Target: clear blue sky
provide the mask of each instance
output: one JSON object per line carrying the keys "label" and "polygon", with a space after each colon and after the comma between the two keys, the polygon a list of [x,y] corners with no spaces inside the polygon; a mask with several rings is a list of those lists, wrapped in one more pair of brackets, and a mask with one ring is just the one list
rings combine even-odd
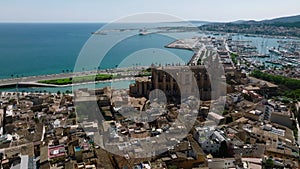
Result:
{"label": "clear blue sky", "polygon": [[160,12],[177,16],[184,19],[191,20],[216,21],[231,21],[243,19],[252,19],[259,20],[279,17],[282,16],[296,15],[300,14],[300,0],[146,0],[65,0],[0,0],[0,22],[109,22],[125,16],[131,15],[136,13],[151,12]]}

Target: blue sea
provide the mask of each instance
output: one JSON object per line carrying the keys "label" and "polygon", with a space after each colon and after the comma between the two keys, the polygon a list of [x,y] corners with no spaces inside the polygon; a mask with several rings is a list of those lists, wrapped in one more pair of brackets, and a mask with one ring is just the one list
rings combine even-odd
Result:
{"label": "blue sea", "polygon": [[82,47],[91,35],[92,32],[100,28],[104,24],[26,24],[17,23],[15,24],[0,23],[0,78],[5,78],[13,76],[25,76],[57,73],[61,73],[63,69],[71,69],[74,65],[76,58]]}
{"label": "blue sea", "polygon": [[[129,35],[136,34],[118,43],[106,53],[104,58],[97,68],[104,69],[113,68],[117,66],[121,67],[141,65],[149,65],[152,63],[161,64],[181,62],[182,65],[189,60],[193,54],[193,51],[174,49],[167,49],[164,46],[176,40],[170,36],[155,34],[151,34],[143,36],[138,35],[139,28],[145,27],[145,25],[141,26],[126,25],[125,29],[121,31],[114,30],[108,31],[104,34],[92,35],[92,33],[98,30],[106,24],[103,23],[39,23],[0,23],[0,78],[5,78],[29,76],[36,75],[61,73],[64,71],[73,71],[77,60],[80,53],[87,42],[92,41],[97,48],[102,50],[103,44],[95,44],[96,40],[104,41],[108,41],[117,37],[124,33]],[[81,69],[85,70],[96,69],[95,64],[90,64],[86,62]],[[179,60],[170,60],[169,54],[179,56]],[[29,91],[42,90],[51,90],[51,88],[33,88]],[[93,55],[96,51],[90,51],[90,53],[86,52],[81,52],[87,55]],[[89,56],[83,56],[87,62]],[[98,84],[101,88],[104,84]]]}
{"label": "blue sea", "polygon": [[[85,44],[92,35],[91,33],[100,29],[105,24],[86,24],[53,24],[41,24],[34,23],[30,24],[18,23],[0,23],[0,78],[8,78],[12,76],[25,76],[47,74],[60,73],[64,70],[73,70],[77,58],[81,50]],[[154,34],[150,35],[131,37],[114,47],[114,49],[109,52],[103,61],[101,68],[105,69],[113,67],[125,57],[135,51],[146,48],[159,48],[165,50],[164,46],[173,41],[174,39],[169,37]],[[186,62],[191,56],[192,52],[190,51],[171,49],[166,49],[180,56]],[[108,39],[107,36],[118,36],[118,33],[112,32],[107,35],[94,35],[97,36],[101,36]]]}

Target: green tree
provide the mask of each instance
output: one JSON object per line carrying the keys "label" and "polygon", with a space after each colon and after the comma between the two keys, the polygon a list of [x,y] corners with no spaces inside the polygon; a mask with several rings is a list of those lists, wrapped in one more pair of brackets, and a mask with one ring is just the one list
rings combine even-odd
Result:
{"label": "green tree", "polygon": [[36,124],[39,123],[39,119],[36,117],[35,116],[34,120]]}
{"label": "green tree", "polygon": [[233,122],[233,120],[232,116],[227,116],[226,119],[226,124],[228,124],[232,122]]}
{"label": "green tree", "polygon": [[169,164],[168,169],[177,169],[179,168],[175,165],[170,165]]}
{"label": "green tree", "polygon": [[76,118],[76,114],[77,113],[73,112],[69,115],[69,118]]}
{"label": "green tree", "polygon": [[228,155],[228,149],[227,142],[226,141],[222,141],[221,144],[221,145],[219,149],[219,156],[222,157],[228,157],[229,153]]}
{"label": "green tree", "polygon": [[274,161],[270,158],[266,160],[265,163],[265,168],[268,169],[272,169],[274,166]]}

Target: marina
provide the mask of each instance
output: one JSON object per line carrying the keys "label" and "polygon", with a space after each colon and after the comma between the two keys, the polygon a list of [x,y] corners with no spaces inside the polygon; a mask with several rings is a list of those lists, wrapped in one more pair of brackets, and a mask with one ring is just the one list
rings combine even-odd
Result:
{"label": "marina", "polygon": [[245,60],[249,63],[255,63],[256,65],[269,67],[278,66],[291,66],[300,68],[299,59],[300,61],[299,55],[300,47],[294,44],[299,44],[299,40],[293,39],[283,40],[270,37],[251,36],[235,35],[234,37],[228,38],[229,44],[231,50],[240,54],[239,56]]}

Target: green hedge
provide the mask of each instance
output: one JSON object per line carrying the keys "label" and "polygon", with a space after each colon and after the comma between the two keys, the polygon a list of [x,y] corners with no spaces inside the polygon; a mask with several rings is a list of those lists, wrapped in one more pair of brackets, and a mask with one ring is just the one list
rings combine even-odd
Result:
{"label": "green hedge", "polygon": [[274,75],[266,73],[260,72],[262,71],[255,70],[249,75],[251,76],[268,81],[274,83],[278,85],[282,85],[285,86],[291,90],[287,91],[286,91],[283,93],[282,94],[287,97],[296,100],[300,100],[300,80],[286,77],[281,76],[277,75]]}
{"label": "green hedge", "polygon": [[261,72],[262,71],[254,70],[250,75],[257,78],[262,79],[267,81],[272,82],[278,85],[283,85],[289,88],[290,89],[295,90],[300,89],[300,80],[291,78],[285,77],[279,75],[275,75]]}

